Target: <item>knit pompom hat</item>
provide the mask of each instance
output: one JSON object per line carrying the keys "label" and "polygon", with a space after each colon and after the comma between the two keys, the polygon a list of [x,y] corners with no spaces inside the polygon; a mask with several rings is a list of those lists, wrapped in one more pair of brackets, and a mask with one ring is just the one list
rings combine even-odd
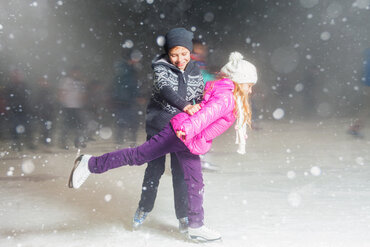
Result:
{"label": "knit pompom hat", "polygon": [[255,66],[249,62],[245,60],[243,60],[243,55],[238,52],[232,52],[229,57],[229,60],[227,64],[221,68],[221,72],[224,74],[230,79],[239,84],[248,83],[255,84],[257,81],[257,71]]}

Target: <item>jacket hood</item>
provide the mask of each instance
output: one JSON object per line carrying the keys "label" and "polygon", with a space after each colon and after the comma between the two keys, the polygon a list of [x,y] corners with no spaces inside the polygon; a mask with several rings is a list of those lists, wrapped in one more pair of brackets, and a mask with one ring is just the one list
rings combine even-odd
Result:
{"label": "jacket hood", "polygon": [[232,89],[233,91],[234,87],[234,82],[231,80],[227,78],[222,78],[224,79],[221,79],[217,81],[216,82],[218,86],[224,89]]}
{"label": "jacket hood", "polygon": [[213,81],[211,81],[207,82],[205,90],[206,91],[213,89],[213,88],[216,84],[218,86],[213,90],[217,91],[230,90],[234,90],[234,85],[233,81],[227,78],[224,78],[219,80]]}

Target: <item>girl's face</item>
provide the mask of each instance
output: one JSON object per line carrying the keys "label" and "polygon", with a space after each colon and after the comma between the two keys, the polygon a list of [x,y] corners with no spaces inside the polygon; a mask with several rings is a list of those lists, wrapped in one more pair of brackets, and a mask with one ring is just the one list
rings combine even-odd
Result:
{"label": "girl's face", "polygon": [[190,57],[190,52],[187,48],[180,46],[176,46],[169,50],[168,55],[171,63],[181,70],[184,71],[191,58]]}
{"label": "girl's face", "polygon": [[245,94],[251,94],[252,92],[252,88],[254,84],[252,83],[246,83],[242,84],[239,84],[240,88],[242,89]]}

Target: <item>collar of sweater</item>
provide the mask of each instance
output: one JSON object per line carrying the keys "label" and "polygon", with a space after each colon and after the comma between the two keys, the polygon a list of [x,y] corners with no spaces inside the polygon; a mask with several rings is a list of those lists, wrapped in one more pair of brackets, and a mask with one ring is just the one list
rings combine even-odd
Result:
{"label": "collar of sweater", "polygon": [[185,69],[185,71],[182,71],[174,65],[170,63],[167,55],[165,54],[164,54],[160,56],[153,61],[152,66],[153,67],[157,65],[162,65],[178,72],[183,73],[190,73],[193,69],[195,65],[194,61],[192,60],[190,60]]}

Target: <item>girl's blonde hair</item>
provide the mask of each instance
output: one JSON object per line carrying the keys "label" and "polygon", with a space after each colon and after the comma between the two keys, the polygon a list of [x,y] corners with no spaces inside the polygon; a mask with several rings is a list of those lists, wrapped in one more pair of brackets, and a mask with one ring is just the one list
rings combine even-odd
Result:
{"label": "girl's blonde hair", "polygon": [[[251,129],[251,125],[252,113],[251,106],[249,96],[249,94],[246,94],[241,88],[238,83],[237,83],[233,81],[234,85],[234,89],[233,93],[235,102],[235,106],[233,112],[237,118],[240,118],[239,114],[243,114],[242,119],[244,120],[243,124],[246,123]],[[237,102],[239,97],[241,100],[243,110],[242,112],[238,112]]]}

